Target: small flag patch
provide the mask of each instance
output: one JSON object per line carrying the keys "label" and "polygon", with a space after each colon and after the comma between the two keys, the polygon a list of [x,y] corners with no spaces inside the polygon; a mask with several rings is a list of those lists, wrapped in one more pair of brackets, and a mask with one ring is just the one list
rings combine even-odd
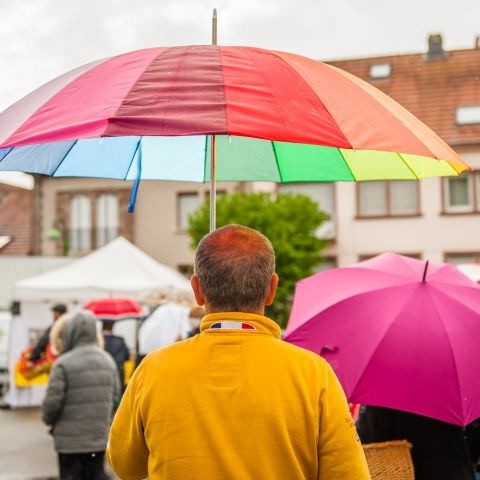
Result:
{"label": "small flag patch", "polygon": [[233,321],[220,321],[222,322],[217,322],[211,325],[209,329],[241,329],[256,330],[255,326],[249,323]]}

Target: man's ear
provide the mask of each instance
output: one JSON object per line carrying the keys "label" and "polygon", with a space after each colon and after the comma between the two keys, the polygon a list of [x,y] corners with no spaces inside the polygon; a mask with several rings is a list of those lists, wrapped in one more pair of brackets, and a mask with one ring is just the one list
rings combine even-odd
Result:
{"label": "man's ear", "polygon": [[197,276],[196,275],[192,275],[191,280],[191,286],[193,290],[196,301],[199,306],[201,306],[205,305],[205,300],[201,291],[200,284]]}
{"label": "man's ear", "polygon": [[271,305],[273,302],[279,282],[279,277],[277,273],[273,273],[270,283],[270,289],[267,297],[265,300],[264,305],[267,306]]}

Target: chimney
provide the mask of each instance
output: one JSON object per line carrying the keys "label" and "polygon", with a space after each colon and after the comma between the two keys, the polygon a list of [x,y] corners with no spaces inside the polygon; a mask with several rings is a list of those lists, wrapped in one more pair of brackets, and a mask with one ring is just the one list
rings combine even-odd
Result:
{"label": "chimney", "polygon": [[430,34],[428,40],[428,46],[427,59],[429,60],[433,59],[442,58],[445,54],[442,44],[443,40],[441,34]]}

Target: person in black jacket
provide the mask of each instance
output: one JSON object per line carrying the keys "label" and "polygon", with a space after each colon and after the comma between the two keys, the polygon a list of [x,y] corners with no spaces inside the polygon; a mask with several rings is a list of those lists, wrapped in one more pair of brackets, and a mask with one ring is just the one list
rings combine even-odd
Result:
{"label": "person in black jacket", "polygon": [[113,327],[114,321],[108,320],[102,320],[102,326],[104,338],[104,348],[113,358],[117,367],[121,389],[123,390],[125,379],[124,364],[130,357],[130,352],[123,338],[120,336],[113,334]]}
{"label": "person in black jacket", "polygon": [[56,304],[51,308],[53,318],[53,322],[44,332],[33,349],[31,355],[30,353],[29,359],[31,362],[35,362],[39,360],[46,351],[47,346],[49,342],[50,332],[52,327],[56,320],[67,312],[67,307],[63,304]]}
{"label": "person in black jacket", "polygon": [[394,440],[407,440],[413,445],[412,454],[416,480],[474,480],[473,465],[468,450],[463,428],[437,420],[414,414],[391,409],[371,406],[362,406],[357,424],[357,429],[362,443],[382,442]]}

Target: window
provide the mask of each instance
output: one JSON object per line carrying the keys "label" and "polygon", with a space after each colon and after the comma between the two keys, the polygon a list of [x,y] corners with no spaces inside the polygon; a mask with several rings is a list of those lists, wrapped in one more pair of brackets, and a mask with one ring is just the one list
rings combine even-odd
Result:
{"label": "window", "polygon": [[323,183],[301,183],[283,184],[278,186],[278,193],[295,193],[307,195],[318,204],[320,209],[328,215],[328,219],[321,225],[317,231],[317,235],[321,238],[326,239],[331,239],[335,237],[335,193],[334,184],[329,182]]}
{"label": "window", "polygon": [[70,204],[70,251],[73,253],[83,252],[91,250],[91,205],[89,197],[86,195],[76,195],[72,197]]}
{"label": "window", "polygon": [[315,272],[319,272],[324,271],[338,267],[337,266],[337,258],[335,257],[322,257],[321,263],[317,265],[314,269]]}
{"label": "window", "polygon": [[362,217],[409,216],[420,215],[419,202],[419,187],[417,181],[403,180],[393,180],[391,181],[371,181],[359,182],[357,185],[357,213],[358,217]]}
{"label": "window", "polygon": [[388,78],[391,74],[391,65],[388,63],[384,63],[382,64],[374,64],[370,66],[369,75],[372,80]]}
{"label": "window", "polygon": [[97,248],[107,244],[118,236],[119,224],[119,209],[117,196],[112,194],[101,194],[97,199],[97,219],[96,244]]}
{"label": "window", "polygon": [[186,231],[188,227],[188,219],[189,215],[193,213],[200,205],[200,196],[196,193],[177,193],[177,228],[181,231]]}
{"label": "window", "polygon": [[449,177],[443,179],[443,209],[445,213],[467,213],[480,212],[480,171],[473,173],[467,173],[457,177]]}
{"label": "window", "polygon": [[446,253],[444,256],[445,261],[452,264],[457,265],[468,263],[480,263],[480,252],[459,252],[457,253]]}
{"label": "window", "polygon": [[465,125],[480,124],[480,105],[475,105],[477,106],[459,107],[456,110],[456,123],[459,125]]}
{"label": "window", "polygon": [[[397,252],[393,252],[399,255],[400,255],[420,260],[422,259],[422,255],[419,253],[411,253]],[[362,254],[358,256],[358,262],[359,262],[371,259],[381,254],[379,253],[377,254]]]}

